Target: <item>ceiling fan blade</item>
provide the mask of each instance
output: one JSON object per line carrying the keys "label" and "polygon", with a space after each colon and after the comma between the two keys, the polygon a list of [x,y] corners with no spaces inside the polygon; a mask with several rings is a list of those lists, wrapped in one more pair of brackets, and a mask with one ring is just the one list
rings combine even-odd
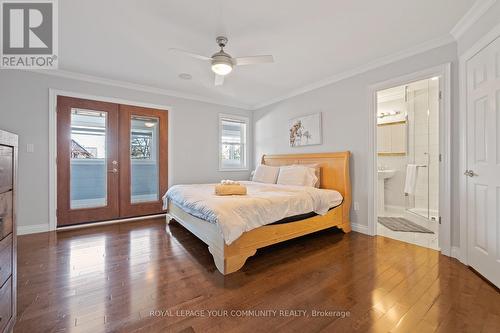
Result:
{"label": "ceiling fan blade", "polygon": [[243,57],[233,58],[233,61],[235,65],[249,65],[256,64],[269,63],[273,63],[274,61],[273,56],[271,55],[261,55],[259,56],[253,56]]}
{"label": "ceiling fan blade", "polygon": [[223,85],[224,81],[224,76],[220,75],[217,75],[216,73],[214,83],[215,86],[219,86]]}
{"label": "ceiling fan blade", "polygon": [[212,60],[210,59],[212,58],[208,57],[194,53],[180,49],[172,48],[170,48],[169,51],[172,52],[183,54],[188,56],[194,58],[201,60]]}

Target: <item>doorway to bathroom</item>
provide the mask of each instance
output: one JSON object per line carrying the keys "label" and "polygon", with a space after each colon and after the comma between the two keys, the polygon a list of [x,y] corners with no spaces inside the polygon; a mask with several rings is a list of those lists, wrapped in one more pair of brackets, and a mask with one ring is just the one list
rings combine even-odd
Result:
{"label": "doorway to bathroom", "polygon": [[439,124],[440,76],[432,77],[377,91],[376,129],[377,135],[377,218],[376,234],[433,249],[439,250],[438,234],[439,228]]}

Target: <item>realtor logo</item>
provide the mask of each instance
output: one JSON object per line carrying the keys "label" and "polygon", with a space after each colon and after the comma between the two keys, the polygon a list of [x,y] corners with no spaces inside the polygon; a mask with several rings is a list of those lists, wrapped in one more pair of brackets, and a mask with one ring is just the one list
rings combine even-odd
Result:
{"label": "realtor logo", "polygon": [[41,0],[23,1],[1,0],[1,15],[2,20],[1,29],[1,57],[0,68],[35,69],[50,69],[57,68],[57,30],[57,0]]}

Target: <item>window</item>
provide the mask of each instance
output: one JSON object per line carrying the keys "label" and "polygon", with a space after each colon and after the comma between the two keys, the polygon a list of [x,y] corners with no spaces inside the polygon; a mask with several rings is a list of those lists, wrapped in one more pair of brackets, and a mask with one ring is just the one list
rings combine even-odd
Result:
{"label": "window", "polygon": [[248,154],[247,149],[247,140],[249,119],[245,117],[221,114],[219,117],[219,166],[220,170],[247,170],[247,165]]}

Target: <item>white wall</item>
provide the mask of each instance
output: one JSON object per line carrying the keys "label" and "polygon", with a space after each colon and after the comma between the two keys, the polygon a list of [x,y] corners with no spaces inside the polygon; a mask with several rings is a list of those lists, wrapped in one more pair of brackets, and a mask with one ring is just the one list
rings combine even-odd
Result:
{"label": "white wall", "polygon": [[[49,88],[99,96],[119,98],[133,101],[171,106],[173,110],[169,111],[170,135],[170,147],[169,173],[170,185],[182,183],[199,183],[217,181],[223,178],[247,179],[250,172],[218,172],[218,113],[248,115],[251,121],[252,113],[246,110],[131,90],[113,86],[97,84],[18,70],[0,70],[0,128],[19,134],[20,145],[19,160],[19,187],[18,226],[27,230],[35,226],[39,227],[48,226],[48,213],[49,207],[48,194],[49,113],[48,108]],[[26,153],[27,143],[35,143],[35,153]]]}
{"label": "white wall", "polygon": [[[458,120],[454,113],[457,96],[457,54],[456,43],[449,44],[396,62],[283,101],[256,111],[254,115],[254,161],[259,161],[259,157],[263,154],[282,153],[299,153],[322,152],[350,150],[352,152],[351,171],[353,202],[358,202],[360,206],[359,211],[352,211],[352,222],[361,225],[367,225],[367,212],[369,199],[367,191],[368,139],[369,86],[383,81],[429,68],[440,64],[452,62],[452,128],[457,128]],[[321,111],[323,115],[323,145],[296,148],[288,147],[288,119],[301,115],[308,114]],[[459,239],[458,215],[454,213],[452,217],[453,231],[453,243],[458,245]],[[453,203],[459,199],[455,193],[458,188],[457,177],[453,177],[452,183]],[[458,165],[458,148],[452,152],[452,166]],[[458,142],[456,135],[459,131],[454,131],[452,142]],[[454,169],[454,176],[459,171]],[[455,206],[453,212],[459,209]]]}

